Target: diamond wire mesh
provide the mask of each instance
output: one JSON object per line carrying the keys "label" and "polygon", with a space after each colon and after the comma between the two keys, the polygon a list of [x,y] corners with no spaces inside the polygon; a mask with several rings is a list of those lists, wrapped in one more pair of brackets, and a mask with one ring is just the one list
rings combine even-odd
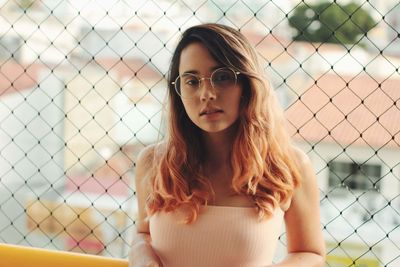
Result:
{"label": "diamond wire mesh", "polygon": [[[165,99],[166,74],[170,57],[180,33],[191,25],[203,22],[225,23],[241,30],[255,46],[289,119],[289,129],[296,142],[311,158],[317,172],[321,196],[322,225],[328,249],[326,266],[398,266],[400,259],[399,199],[400,191],[400,72],[400,5],[398,1],[356,1],[356,8],[349,12],[335,0],[317,12],[317,23],[309,20],[298,33],[302,40],[293,40],[289,22],[299,7],[309,7],[322,1],[155,1],[4,1],[0,2],[0,178],[0,241],[10,243],[126,258],[135,218],[135,192],[132,180],[136,156],[142,148],[163,136],[162,104]],[[357,37],[352,44],[342,44],[339,29],[351,21],[356,28],[362,29],[355,15],[362,8],[374,19],[374,29]],[[316,27],[326,26],[332,42],[315,42],[305,31]],[[333,28],[323,20],[331,5],[346,17]],[[285,248],[285,234],[280,237],[280,252]]]}

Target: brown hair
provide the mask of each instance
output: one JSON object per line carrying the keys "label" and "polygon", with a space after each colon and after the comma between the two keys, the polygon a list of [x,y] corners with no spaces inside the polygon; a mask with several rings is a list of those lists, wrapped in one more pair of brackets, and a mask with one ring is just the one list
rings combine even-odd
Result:
{"label": "brown hair", "polygon": [[233,170],[232,187],[238,194],[250,197],[258,208],[260,218],[268,217],[272,214],[277,205],[290,199],[294,189],[299,184],[300,178],[292,144],[285,128],[285,122],[283,112],[278,103],[274,92],[269,86],[258,63],[257,54],[246,38],[238,31],[228,26],[217,24],[202,24],[188,29],[184,32],[172,57],[168,78],[169,102],[169,114],[167,138],[159,158],[156,174],[151,181],[153,189],[147,201],[147,209],[150,215],[161,210],[170,211],[180,207],[186,207],[189,211],[186,223],[195,221],[200,210],[200,206],[206,204],[213,192],[211,186],[203,174],[204,153],[199,136],[201,131],[188,117],[180,97],[175,91],[172,83],[179,74],[180,57],[182,50],[190,44],[196,42],[200,42],[206,47],[213,58],[220,64],[240,72],[239,78],[242,85],[244,102],[241,108],[236,135],[231,154],[231,166]]}

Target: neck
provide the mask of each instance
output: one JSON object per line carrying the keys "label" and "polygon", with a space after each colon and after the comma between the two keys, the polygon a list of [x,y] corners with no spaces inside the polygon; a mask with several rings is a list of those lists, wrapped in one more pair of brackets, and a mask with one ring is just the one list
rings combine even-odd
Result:
{"label": "neck", "polygon": [[206,161],[205,163],[210,166],[226,166],[230,164],[230,157],[236,132],[236,130],[231,129],[227,129],[221,132],[215,133],[203,133],[202,138],[204,145],[205,145]]}

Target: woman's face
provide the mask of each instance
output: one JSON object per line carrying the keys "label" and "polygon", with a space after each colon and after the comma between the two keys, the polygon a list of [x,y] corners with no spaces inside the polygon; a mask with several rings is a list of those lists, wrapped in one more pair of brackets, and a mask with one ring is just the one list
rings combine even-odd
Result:
{"label": "woman's face", "polygon": [[[181,89],[184,83],[187,86],[192,86],[196,91],[191,98],[181,98],[187,114],[193,123],[205,132],[214,133],[226,130],[235,123],[239,116],[241,98],[243,89],[241,84],[237,82],[231,86],[219,86],[225,80],[229,84],[229,79],[233,78],[227,73],[214,74],[214,84],[216,88],[213,87],[209,78],[215,70],[225,67],[220,65],[216,62],[202,43],[197,42],[189,45],[183,49],[181,53],[179,70]],[[196,79],[184,79],[181,77],[196,77],[201,78],[207,78],[201,80],[199,87],[193,87],[192,84],[196,85]]]}

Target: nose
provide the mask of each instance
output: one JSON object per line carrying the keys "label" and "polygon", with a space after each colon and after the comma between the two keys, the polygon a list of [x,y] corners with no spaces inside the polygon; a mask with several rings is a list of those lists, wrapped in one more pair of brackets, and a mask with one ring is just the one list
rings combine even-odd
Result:
{"label": "nose", "polygon": [[212,86],[211,81],[209,78],[203,78],[202,80],[201,78],[200,86],[199,91],[200,89],[200,97],[202,101],[211,100],[215,100],[216,98],[216,91],[214,87]]}

